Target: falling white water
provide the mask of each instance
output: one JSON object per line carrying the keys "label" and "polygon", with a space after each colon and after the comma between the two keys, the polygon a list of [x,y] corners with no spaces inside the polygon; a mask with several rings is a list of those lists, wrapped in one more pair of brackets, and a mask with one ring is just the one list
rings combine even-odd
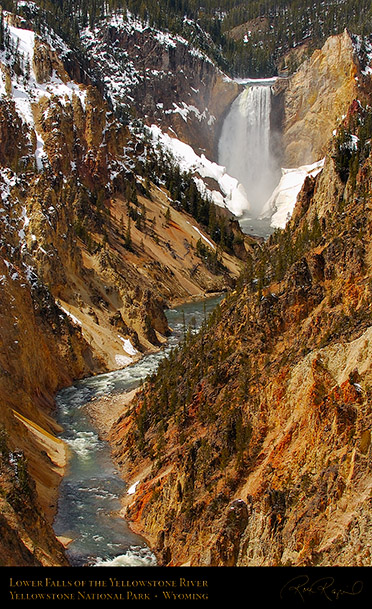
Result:
{"label": "falling white water", "polygon": [[270,138],[271,85],[263,82],[259,84],[251,84],[242,92],[232,105],[223,125],[219,142],[219,164],[226,168],[227,173],[238,180],[246,198],[246,212],[252,218],[257,218],[260,214],[264,205],[270,196],[278,181],[277,165],[271,151]]}

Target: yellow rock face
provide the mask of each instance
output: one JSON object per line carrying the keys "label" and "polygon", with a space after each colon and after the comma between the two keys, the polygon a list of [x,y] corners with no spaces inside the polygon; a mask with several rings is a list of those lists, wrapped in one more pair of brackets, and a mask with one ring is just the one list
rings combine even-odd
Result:
{"label": "yellow rock face", "polygon": [[284,94],[284,119],[283,123],[284,167],[296,167],[315,162],[323,157],[335,127],[346,113],[350,104],[358,94],[358,82],[355,78],[358,71],[358,66],[350,36],[346,30],[342,35],[330,37],[321,50],[317,50],[299,69],[288,81]]}

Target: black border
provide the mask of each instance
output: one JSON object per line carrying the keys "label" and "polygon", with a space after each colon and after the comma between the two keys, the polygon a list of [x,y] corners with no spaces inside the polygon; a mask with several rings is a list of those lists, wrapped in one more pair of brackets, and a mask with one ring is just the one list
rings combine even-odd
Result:
{"label": "black border", "polygon": [[252,606],[275,607],[370,607],[372,595],[372,573],[370,567],[151,567],[4,567],[0,570],[4,601],[35,600],[39,602],[115,602],[128,603],[135,606],[146,601],[146,606],[162,601],[162,606],[175,602],[179,606],[192,602],[200,606],[235,603],[237,609]]}

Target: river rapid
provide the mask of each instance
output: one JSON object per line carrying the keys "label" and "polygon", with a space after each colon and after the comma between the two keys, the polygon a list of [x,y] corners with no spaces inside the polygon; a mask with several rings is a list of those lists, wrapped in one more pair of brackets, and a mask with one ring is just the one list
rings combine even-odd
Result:
{"label": "river rapid", "polygon": [[205,319],[221,300],[222,296],[215,296],[202,301],[188,303],[167,311],[168,324],[173,331],[164,348],[157,352],[145,356],[137,362],[121,370],[83,379],[58,393],[56,398],[58,423],[62,426],[63,432],[60,436],[69,447],[69,461],[60,489],[58,508],[54,524],[55,535],[71,539],[66,552],[71,566],[156,566],[156,559],[143,538],[131,532],[126,522],[119,514],[121,505],[120,498],[129,490],[112,461],[109,444],[101,439],[89,415],[89,402],[95,398],[128,392],[138,387],[145,378],[156,370],[160,362],[182,339],[185,328],[191,327],[196,332]]}

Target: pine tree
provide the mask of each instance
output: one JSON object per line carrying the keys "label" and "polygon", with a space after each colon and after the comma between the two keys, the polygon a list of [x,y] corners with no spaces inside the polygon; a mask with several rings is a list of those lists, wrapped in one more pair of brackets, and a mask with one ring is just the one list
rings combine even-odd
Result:
{"label": "pine tree", "polygon": [[170,207],[168,206],[166,211],[165,216],[166,225],[168,226],[171,220],[171,216]]}
{"label": "pine tree", "polygon": [[129,215],[128,219],[128,223],[126,232],[125,236],[124,247],[128,250],[132,250],[132,246],[131,229],[131,219]]}

